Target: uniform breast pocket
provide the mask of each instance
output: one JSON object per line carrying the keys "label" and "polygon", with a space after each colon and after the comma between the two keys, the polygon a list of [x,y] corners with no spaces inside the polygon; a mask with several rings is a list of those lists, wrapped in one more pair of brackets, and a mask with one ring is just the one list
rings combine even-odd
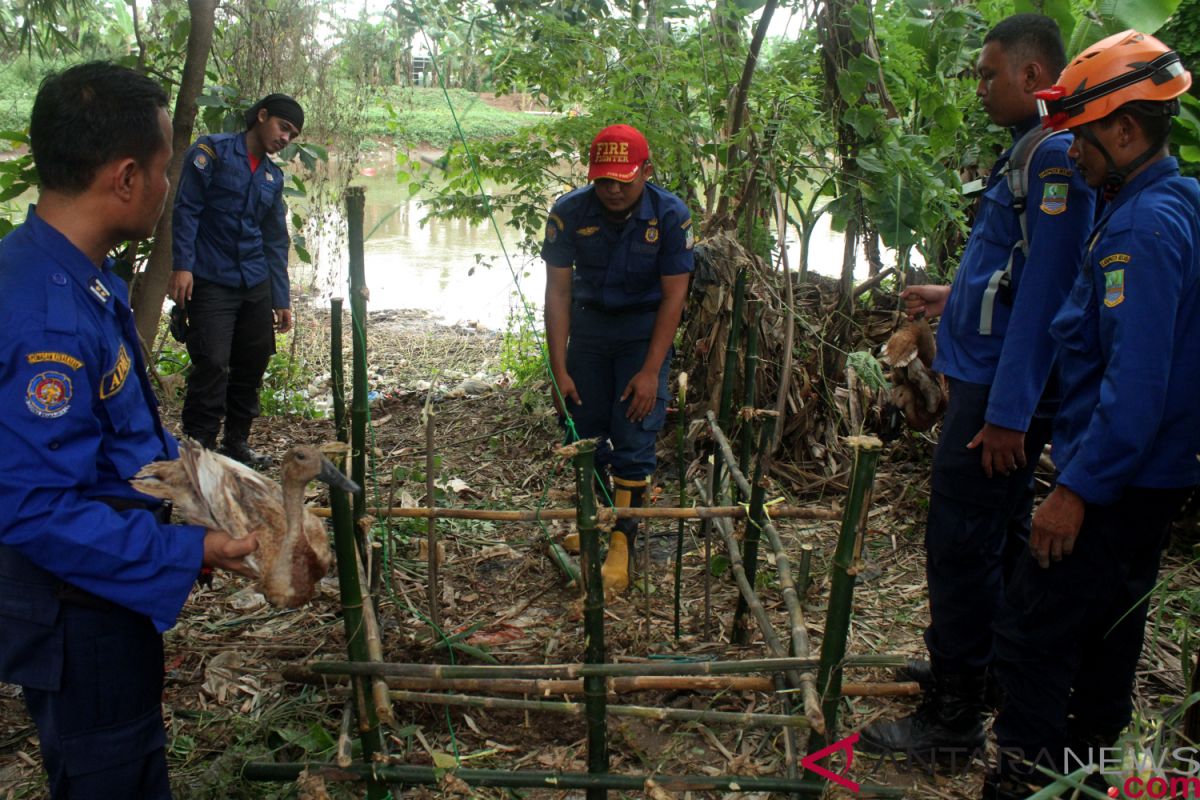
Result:
{"label": "uniform breast pocket", "polygon": [[218,210],[231,213],[240,213],[245,203],[246,182],[229,168],[222,169],[218,168],[214,174],[206,196],[207,204]]}
{"label": "uniform breast pocket", "polygon": [[581,277],[589,283],[599,285],[603,283],[603,277],[607,270],[608,260],[611,252],[609,246],[602,240],[590,237],[579,242],[576,246],[576,267]]}
{"label": "uniform breast pocket", "polygon": [[1068,299],[1052,323],[1052,336],[1063,348],[1078,352],[1088,353],[1100,347],[1099,320],[1094,286],[1089,274],[1085,273],[1077,278],[1072,288]]}
{"label": "uniform breast pocket", "polygon": [[1004,248],[1009,248],[1021,239],[1019,220],[1013,204],[1013,198],[1005,183],[1000,181],[984,193],[980,206],[978,215],[971,233]]}
{"label": "uniform breast pocket", "polygon": [[632,294],[640,294],[650,291],[659,285],[660,281],[657,258],[659,250],[659,246],[643,243],[633,243],[630,247],[630,255],[626,270],[625,281],[626,290]]}
{"label": "uniform breast pocket", "polygon": [[281,192],[281,188],[277,182],[267,182],[260,185],[259,190],[257,216],[260,221],[267,216]]}

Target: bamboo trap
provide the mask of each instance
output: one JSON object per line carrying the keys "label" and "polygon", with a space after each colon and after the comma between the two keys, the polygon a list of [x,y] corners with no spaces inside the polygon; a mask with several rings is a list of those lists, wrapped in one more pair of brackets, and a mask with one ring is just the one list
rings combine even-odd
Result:
{"label": "bamboo trap", "polygon": [[[364,512],[377,518],[413,518],[464,519],[506,522],[529,522],[576,519],[577,510],[573,508],[549,508],[538,510],[508,510],[412,507],[368,507]],[[597,511],[600,522],[618,518],[686,520],[690,519],[745,518],[748,512],[744,506],[656,507],[638,508],[602,508]],[[771,518],[837,521],[841,519],[841,512],[834,509],[787,506],[771,506]],[[310,511],[319,517],[330,517],[330,509],[310,506]]]}
{"label": "bamboo trap", "polygon": [[[464,678],[386,677],[388,689],[416,691],[483,692],[535,696],[579,695],[583,692],[583,679],[483,678]],[[607,694],[616,695],[650,691],[733,692],[775,693],[777,689],[772,678],[759,676],[710,675],[706,676],[638,676],[607,678],[606,683]],[[917,682],[847,682],[842,685],[842,697],[911,696],[921,694]],[[345,686],[345,679],[340,676],[322,675],[300,667],[284,667],[281,673],[285,681],[314,686]]]}

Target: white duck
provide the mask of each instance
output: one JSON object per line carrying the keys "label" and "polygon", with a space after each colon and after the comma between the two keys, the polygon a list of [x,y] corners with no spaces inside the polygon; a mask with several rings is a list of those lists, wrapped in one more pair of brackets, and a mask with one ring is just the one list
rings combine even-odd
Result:
{"label": "white duck", "polygon": [[314,478],[355,494],[360,489],[315,447],[304,445],[292,448],[281,459],[281,486],[248,467],[187,439],[180,444],[180,456],[177,460],[152,462],[141,469],[130,484],[141,493],[171,501],[186,523],[222,530],[239,539],[256,533],[259,548],[247,561],[259,574],[263,593],[273,605],[292,609],[310,600],[317,581],[327,574],[333,559],[323,522],[304,507],[304,488]]}

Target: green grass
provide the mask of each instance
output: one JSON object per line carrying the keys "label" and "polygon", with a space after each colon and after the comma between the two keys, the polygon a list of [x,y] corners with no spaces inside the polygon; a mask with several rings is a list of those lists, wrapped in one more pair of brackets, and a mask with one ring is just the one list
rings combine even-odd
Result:
{"label": "green grass", "polygon": [[447,147],[458,140],[458,126],[469,141],[499,138],[510,135],[539,120],[536,116],[496,108],[484,102],[474,93],[458,89],[448,90],[450,105],[441,89],[396,87],[392,89],[367,111],[366,136],[391,139],[398,145],[411,146],[426,144],[441,148]]}

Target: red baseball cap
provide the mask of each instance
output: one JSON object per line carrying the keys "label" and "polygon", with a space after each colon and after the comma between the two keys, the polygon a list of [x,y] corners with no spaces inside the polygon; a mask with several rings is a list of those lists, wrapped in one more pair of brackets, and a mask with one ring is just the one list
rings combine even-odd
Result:
{"label": "red baseball cap", "polygon": [[644,162],[649,159],[649,148],[645,137],[634,127],[623,124],[608,126],[598,133],[590,147],[588,179],[593,180],[604,178],[611,179],[626,183],[633,181],[638,175]]}

